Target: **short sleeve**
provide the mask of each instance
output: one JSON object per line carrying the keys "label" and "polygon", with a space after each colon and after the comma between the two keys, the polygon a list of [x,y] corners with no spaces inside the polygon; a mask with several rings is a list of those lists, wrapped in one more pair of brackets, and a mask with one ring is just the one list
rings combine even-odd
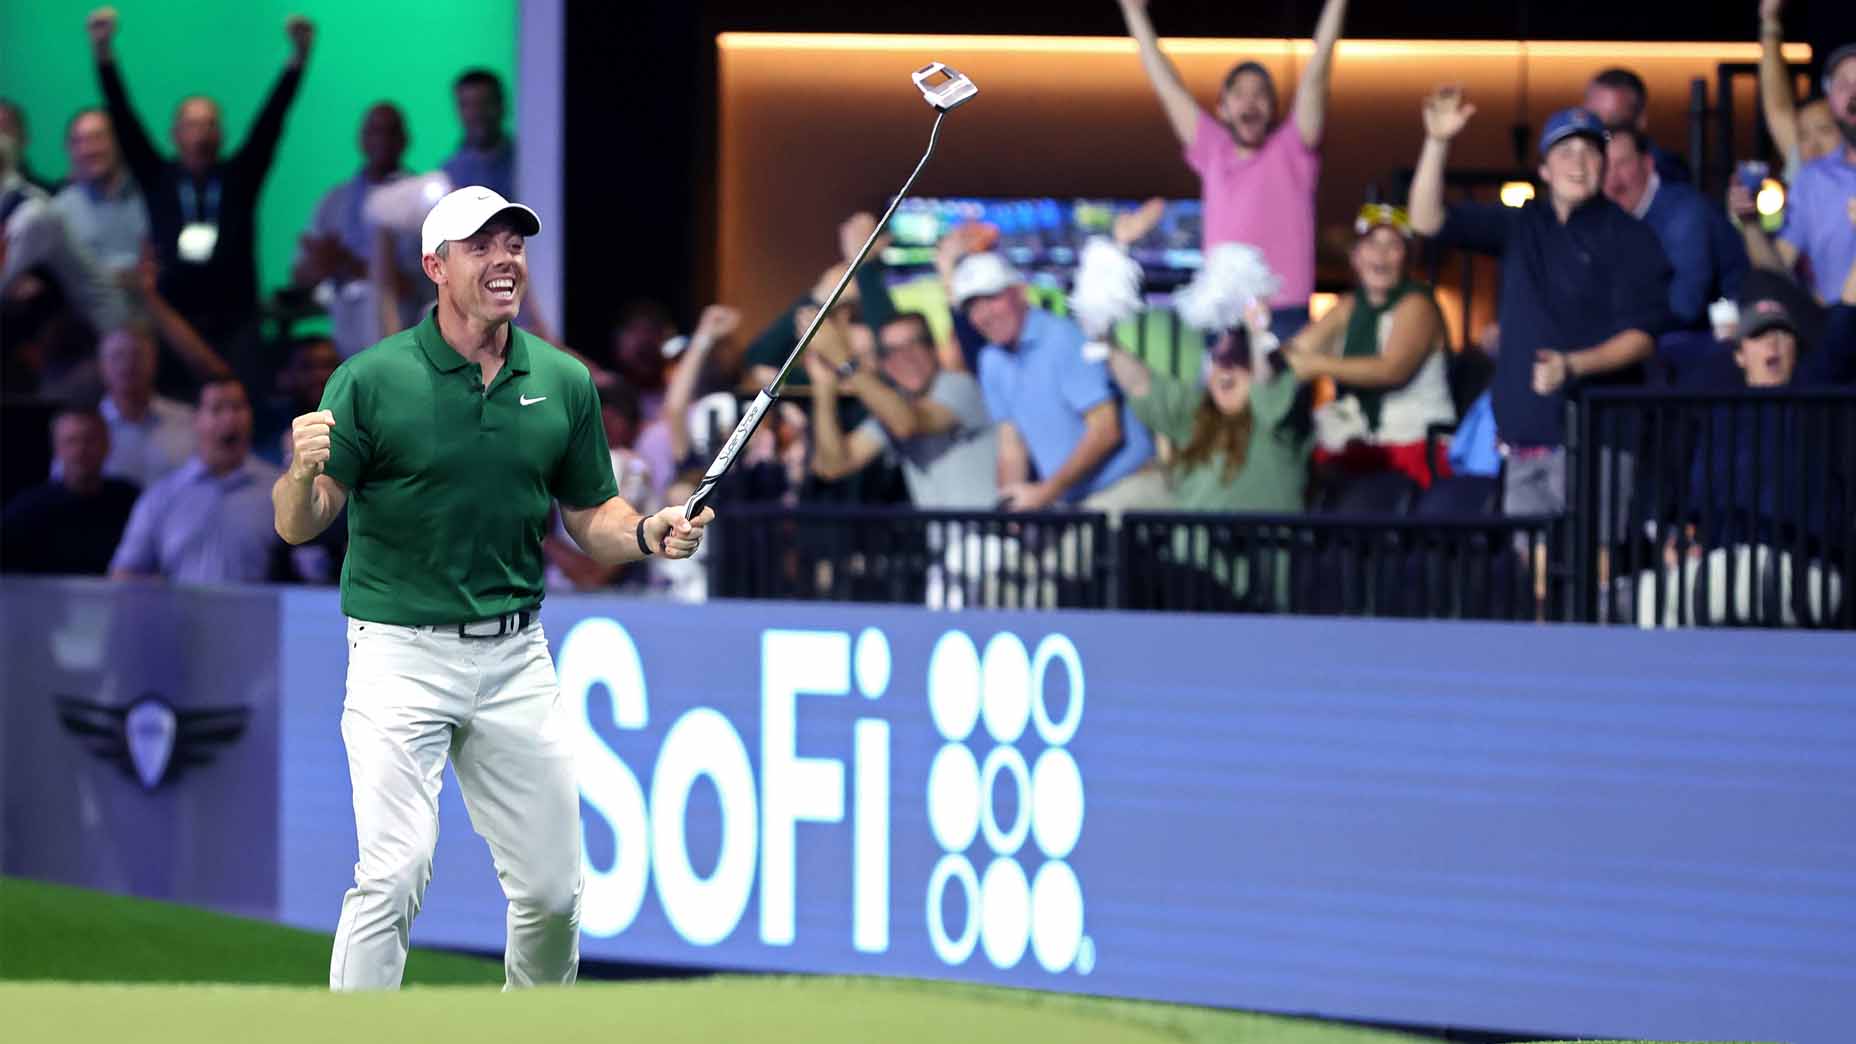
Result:
{"label": "short sleeve", "polygon": [[574,413],[568,444],[555,470],[550,490],[562,504],[574,508],[594,507],[618,495],[610,451],[598,405],[597,393],[590,375],[585,375],[573,404]]}
{"label": "short sleeve", "polygon": [[1114,392],[1106,362],[1084,360],[1079,346],[1061,371],[1059,391],[1065,403],[1078,413],[1083,413],[1113,398]]}
{"label": "short sleeve", "polygon": [[989,346],[982,349],[978,360],[979,382],[985,406],[990,416],[998,420],[1010,420],[1012,416],[1010,398],[1005,387],[1004,363],[1001,357],[1001,349]]}
{"label": "short sleeve", "polygon": [[1183,151],[1185,163],[1203,177],[1215,165],[1219,149],[1230,142],[1229,134],[1222,124],[1202,109],[1198,109],[1193,141]]}
{"label": "short sleeve", "polygon": [[1460,203],[1447,206],[1445,222],[1433,238],[1440,243],[1490,254],[1500,254],[1505,247],[1509,236],[1523,210],[1497,204],[1475,203]]}
{"label": "short sleeve", "polygon": [[365,476],[373,457],[373,440],[369,429],[364,390],[358,387],[355,380],[356,368],[351,361],[338,367],[327,382],[319,408],[333,414],[335,423],[330,432],[330,457],[323,472],[349,489],[356,488]]}
{"label": "short sleeve", "polygon": [[1784,222],[1778,233],[1778,238],[1798,249],[1799,253],[1807,255],[1810,229],[1819,217],[1814,211],[1816,171],[1808,163],[1791,184],[1784,212]]}
{"label": "short sleeve", "polygon": [[1319,145],[1311,146],[1304,140],[1296,120],[1292,117],[1284,121],[1272,134],[1267,144],[1268,148],[1277,153],[1284,168],[1288,170],[1298,191],[1311,194],[1315,189],[1320,171],[1320,156]]}
{"label": "short sleeve", "polygon": [[930,400],[950,410],[958,420],[960,431],[975,431],[985,428],[991,421],[979,384],[971,375],[943,371],[936,379],[930,391]]}
{"label": "short sleeve", "polygon": [[137,498],[110,564],[110,571],[122,570],[139,574],[154,574],[159,572],[159,552],[157,540],[157,526],[159,510],[158,497],[163,485],[158,483]]}
{"label": "short sleeve", "polygon": [[1205,394],[1201,387],[1168,376],[1152,373],[1147,394],[1131,400],[1131,405],[1137,418],[1151,430],[1165,436],[1176,444],[1183,445],[1190,441],[1195,415]]}

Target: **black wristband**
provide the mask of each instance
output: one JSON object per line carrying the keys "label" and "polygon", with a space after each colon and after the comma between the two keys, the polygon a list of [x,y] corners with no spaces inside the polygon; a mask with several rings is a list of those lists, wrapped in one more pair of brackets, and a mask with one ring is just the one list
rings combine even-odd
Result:
{"label": "black wristband", "polygon": [[642,555],[649,558],[655,554],[649,547],[645,535],[645,526],[650,516],[641,516],[636,531],[636,540]]}

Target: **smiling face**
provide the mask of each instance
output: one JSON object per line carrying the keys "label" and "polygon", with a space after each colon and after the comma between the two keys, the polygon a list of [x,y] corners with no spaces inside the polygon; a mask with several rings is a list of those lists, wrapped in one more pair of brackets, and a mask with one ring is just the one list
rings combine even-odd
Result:
{"label": "smiling face", "polygon": [[1218,113],[1221,119],[1228,127],[1239,145],[1250,149],[1261,148],[1275,114],[1274,93],[1266,75],[1254,70],[1246,70],[1233,75],[1219,98]]}
{"label": "smiling face", "polygon": [[926,394],[938,370],[932,339],[925,322],[917,316],[908,316],[888,323],[879,331],[878,338],[882,371],[889,380],[907,393],[918,396]]}
{"label": "smiling face", "polygon": [[1547,153],[1539,169],[1539,174],[1555,204],[1570,209],[1585,203],[1598,194],[1603,184],[1605,164],[1604,146],[1584,134],[1575,134],[1555,143]]}
{"label": "smiling face", "polygon": [[527,280],[524,236],[506,218],[493,218],[472,237],[444,243],[444,253],[425,256],[424,263],[427,274],[437,286],[449,309],[469,320],[486,324],[512,321],[518,313]]}
{"label": "smiling face", "polygon": [[1653,158],[1640,150],[1634,136],[1628,133],[1620,132],[1613,134],[1607,146],[1607,160],[1604,187],[1605,195],[1620,207],[1628,211],[1634,211],[1644,198],[1653,168]]}
{"label": "smiling face", "polygon": [[1744,338],[1735,352],[1735,359],[1744,372],[1748,387],[1779,387],[1789,384],[1797,363],[1797,342],[1794,333],[1782,327],[1776,327],[1753,337]]}
{"label": "smiling face", "polygon": [[100,185],[112,179],[119,168],[119,155],[108,117],[103,111],[89,110],[80,114],[71,122],[66,140],[67,152],[73,179],[91,185]]}
{"label": "smiling face", "polygon": [[989,343],[1005,347],[1014,346],[1019,338],[1030,307],[1023,284],[1008,287],[996,293],[974,297],[965,304],[965,311],[968,319]]}
{"label": "smiling face", "polygon": [[181,163],[192,171],[203,172],[219,159],[223,140],[220,110],[215,101],[202,97],[192,97],[182,102],[176,113],[172,133]]}
{"label": "smiling face", "polygon": [[1387,293],[1403,279],[1407,253],[1407,241],[1395,228],[1379,224],[1357,240],[1349,258],[1360,286],[1372,295],[1381,296]]}

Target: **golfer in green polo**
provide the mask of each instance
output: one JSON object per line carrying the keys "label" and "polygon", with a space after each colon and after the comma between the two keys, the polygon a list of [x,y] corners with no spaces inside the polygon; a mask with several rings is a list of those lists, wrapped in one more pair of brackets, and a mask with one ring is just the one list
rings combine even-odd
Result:
{"label": "golfer in green polo", "polygon": [[713,513],[686,521],[679,506],[644,516],[618,497],[593,382],[583,364],[513,325],[526,285],[525,238],[540,232],[536,213],[483,187],[458,188],[437,203],[422,223],[423,268],[438,288],[438,305],[423,322],[348,359],[331,377],[319,411],[294,419],[292,466],[273,490],[276,530],[292,544],[314,539],[348,506],[349,544],[341,585],[350,651],[342,727],[349,762],[359,847],[354,886],[344,896],[329,975],[333,990],[399,987],[412,923],[427,885],[438,828],[438,797],[445,761],[453,763],[473,826],[488,841],[507,900],[506,986],[572,983],[577,976],[582,865],[579,799],[568,714],[537,613],[543,596],[542,543],[554,501],[571,536],[592,558],[610,564],[650,557],[689,558]]}

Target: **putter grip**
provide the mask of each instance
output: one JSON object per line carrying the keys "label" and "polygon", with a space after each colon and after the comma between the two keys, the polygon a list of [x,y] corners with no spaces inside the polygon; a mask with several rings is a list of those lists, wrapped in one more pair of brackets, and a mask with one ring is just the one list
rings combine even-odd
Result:
{"label": "putter grip", "polygon": [[706,472],[685,506],[685,519],[696,517],[711,498],[717,485],[730,468],[734,460],[758,427],[765,414],[777,399],[777,395],[763,388],[757,395]]}

